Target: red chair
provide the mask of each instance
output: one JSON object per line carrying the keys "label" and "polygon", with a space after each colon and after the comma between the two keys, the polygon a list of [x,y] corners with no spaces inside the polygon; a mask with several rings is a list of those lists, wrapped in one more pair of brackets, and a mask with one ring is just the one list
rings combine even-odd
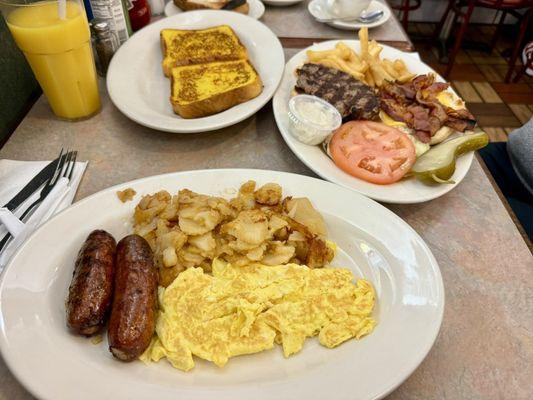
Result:
{"label": "red chair", "polygon": [[[507,14],[511,14],[516,17],[522,19],[519,34],[509,62],[509,68],[505,80],[507,83],[510,79],[517,59],[532,15],[533,0],[449,0],[447,8],[437,27],[435,37],[440,33],[451,11],[456,12],[456,18],[462,18],[462,22],[456,37],[454,45],[450,51],[448,65],[446,70],[444,76],[448,77],[453,67],[456,55],[459,51],[471,17],[475,7],[486,8],[503,11],[491,44],[493,47],[495,43],[502,24]],[[516,10],[528,8],[524,15],[519,14]]]}
{"label": "red chair", "polygon": [[513,83],[517,83],[521,77],[521,76],[525,74],[527,69],[533,69],[533,52],[528,52],[527,55],[526,61],[523,65],[522,67],[517,73],[513,81]]}
{"label": "red chair", "polygon": [[405,31],[407,32],[408,26],[408,16],[410,11],[413,11],[419,8],[421,4],[421,0],[412,0],[412,5],[410,0],[400,0],[399,4],[391,4],[390,7],[395,10],[397,10],[401,13],[402,17],[402,24]]}

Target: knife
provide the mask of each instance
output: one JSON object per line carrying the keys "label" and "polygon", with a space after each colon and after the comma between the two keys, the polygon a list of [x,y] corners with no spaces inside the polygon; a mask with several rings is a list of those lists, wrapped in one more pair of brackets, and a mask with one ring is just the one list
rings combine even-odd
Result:
{"label": "knife", "polygon": [[7,203],[3,206],[12,212],[16,209],[27,199],[43,185],[53,174],[56,168],[59,158],[57,158],[44,167],[36,176]]}
{"label": "knife", "polygon": [[230,0],[229,2],[222,7],[222,10],[232,10],[242,5],[246,4],[247,0]]}

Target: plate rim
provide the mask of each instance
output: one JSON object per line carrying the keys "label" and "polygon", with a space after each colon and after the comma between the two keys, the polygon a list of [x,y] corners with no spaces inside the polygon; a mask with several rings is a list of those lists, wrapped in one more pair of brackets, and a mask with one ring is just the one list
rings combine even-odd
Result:
{"label": "plate rim", "polygon": [[[274,78],[274,83],[271,89],[272,92],[265,96],[256,106],[251,108],[240,116],[219,123],[213,122],[197,126],[173,127],[165,126],[140,118],[126,106],[117,100],[115,96],[115,89],[112,88],[114,82],[110,77],[115,68],[118,58],[116,55],[122,51],[127,51],[128,47],[133,45],[136,36],[139,37],[149,31],[142,29],[133,35],[116,52],[110,63],[106,77],[106,89],[110,99],[113,104],[124,116],[138,124],[158,131],[182,134],[191,134],[214,131],[234,125],[254,115],[266,105],[272,98],[278,89],[282,79],[286,63],[283,63],[281,69],[273,74]],[[279,39],[270,28],[258,20],[249,16],[231,11],[219,10],[195,10],[176,14],[169,17],[165,17],[149,25],[144,29],[157,30],[158,26],[164,25],[169,22],[169,19],[192,18],[196,15],[206,15],[223,13],[220,17],[231,15],[238,19],[243,18],[248,19],[253,24],[258,24],[259,29],[266,29],[272,37],[272,43],[277,49],[277,53],[285,60],[284,50]],[[190,119],[189,121],[200,120],[211,116],[194,119]],[[177,120],[188,121],[178,116]],[[262,92],[258,97],[262,96]]]}
{"label": "plate rim", "polygon": [[[243,172],[247,173],[254,172],[295,176],[301,179],[316,182],[322,185],[335,187],[345,192],[349,195],[358,197],[362,201],[380,210],[407,229],[417,240],[427,258],[429,268],[433,271],[437,288],[439,300],[434,322],[434,331],[428,336],[429,340],[411,366],[400,377],[396,377],[393,383],[379,391],[372,399],[381,399],[392,392],[407,380],[426,358],[433,347],[439,335],[443,320],[446,299],[443,279],[439,264],[428,245],[413,227],[402,218],[388,208],[374,200],[357,192],[340,185],[322,179],[290,172],[250,168],[220,168],[216,169],[204,169],[180,171],[148,176],[121,183],[105,188],[79,200],[55,215],[43,224],[29,236],[27,240],[18,248],[0,274],[0,322],[4,322],[2,311],[4,296],[4,287],[6,283],[7,275],[18,256],[28,247],[28,242],[38,233],[65,213],[90,201],[95,197],[113,192],[123,187],[158,178],[169,177],[177,177],[188,174],[210,174],[219,172],[236,173]],[[33,380],[23,374],[23,368],[15,366],[15,352],[9,351],[6,334],[2,326],[0,337],[0,353],[7,367],[21,385],[36,398],[43,399],[51,399],[48,394],[40,392],[32,384]]]}
{"label": "plate rim", "polygon": [[[418,204],[430,201],[445,195],[451,191],[462,182],[468,173],[472,165],[474,156],[474,152],[468,152],[461,157],[466,160],[467,167],[465,169],[464,175],[451,184],[447,184],[441,193],[429,195],[425,197],[414,199],[392,199],[386,196],[381,196],[371,195],[355,187],[349,186],[342,182],[329,176],[302,157],[295,147],[293,141],[287,140],[286,136],[290,136],[290,132],[284,132],[281,127],[279,111],[276,106],[277,98],[281,97],[282,84],[285,76],[285,71],[284,75],[272,99],[272,107],[274,116],[278,130],[283,139],[294,155],[312,171],[325,180],[357,192],[376,201],[392,204]],[[339,42],[350,43],[355,42],[359,43],[358,39],[333,39],[313,44],[305,48],[301,49],[286,62],[285,69],[294,59],[313,47],[318,44],[320,46],[329,44],[334,45]],[[408,53],[382,43],[378,43],[383,47],[390,48],[401,53],[407,58],[423,65],[435,73],[437,77],[448,83],[440,74],[420,59],[414,57]],[[456,94],[458,93],[450,86],[450,89]],[[356,180],[359,178],[351,177]]]}

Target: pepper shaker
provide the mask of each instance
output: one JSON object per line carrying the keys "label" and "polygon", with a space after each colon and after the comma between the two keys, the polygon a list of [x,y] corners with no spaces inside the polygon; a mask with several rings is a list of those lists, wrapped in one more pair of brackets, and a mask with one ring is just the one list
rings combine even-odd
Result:
{"label": "pepper shaker", "polygon": [[95,45],[99,60],[100,66],[100,75],[105,77],[110,62],[115,52],[118,48],[120,44],[117,42],[116,38],[112,33],[109,26],[108,22],[101,21],[93,24],[93,29],[96,35]]}
{"label": "pepper shaker", "polygon": [[101,76],[102,75],[101,71],[101,67],[99,57],[97,52],[96,43],[96,33],[94,30],[94,25],[95,21],[93,20],[89,22],[89,26],[91,35],[91,44],[93,56],[97,73]]}

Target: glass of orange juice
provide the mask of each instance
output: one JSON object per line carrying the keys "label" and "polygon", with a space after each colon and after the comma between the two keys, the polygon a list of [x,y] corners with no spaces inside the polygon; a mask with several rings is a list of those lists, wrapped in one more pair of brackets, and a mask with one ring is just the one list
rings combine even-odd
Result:
{"label": "glass of orange juice", "polygon": [[100,110],[100,102],[97,78],[91,45],[89,27],[83,4],[80,0],[39,0],[0,0],[0,8],[15,41],[26,57],[54,113],[60,118],[74,120],[89,117]]}

